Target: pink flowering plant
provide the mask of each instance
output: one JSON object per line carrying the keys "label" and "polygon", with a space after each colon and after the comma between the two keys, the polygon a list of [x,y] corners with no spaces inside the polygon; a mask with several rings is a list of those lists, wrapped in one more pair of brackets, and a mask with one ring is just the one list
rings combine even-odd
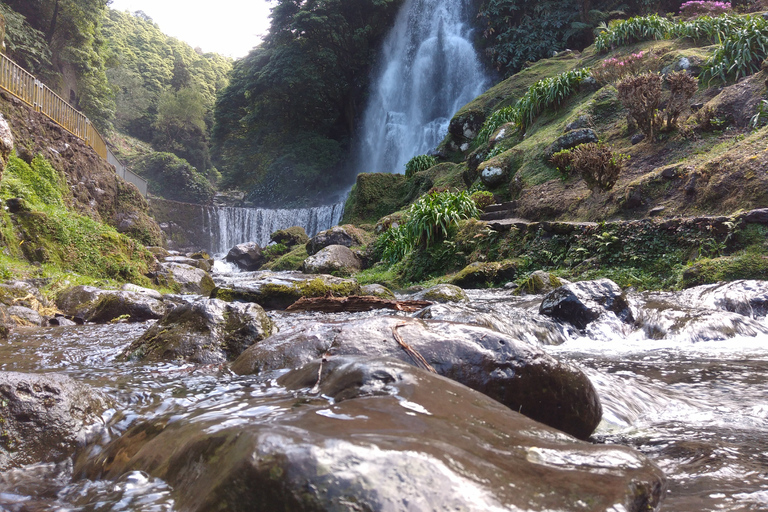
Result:
{"label": "pink flowering plant", "polygon": [[705,0],[691,0],[682,4],[680,8],[680,14],[687,19],[692,19],[701,16],[716,16],[731,12],[731,2],[725,2]]}
{"label": "pink flowering plant", "polygon": [[659,58],[656,53],[645,50],[628,55],[613,57],[606,59],[601,63],[595,66],[591,70],[591,74],[596,81],[601,84],[606,84],[615,82],[629,75],[637,75],[658,68]]}

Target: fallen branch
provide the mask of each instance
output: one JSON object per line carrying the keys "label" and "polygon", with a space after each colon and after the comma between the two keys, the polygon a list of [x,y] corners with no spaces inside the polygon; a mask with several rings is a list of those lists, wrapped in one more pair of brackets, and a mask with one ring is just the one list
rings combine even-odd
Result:
{"label": "fallen branch", "polygon": [[407,312],[414,312],[431,305],[432,303],[428,301],[412,300],[394,300],[384,299],[372,296],[360,296],[338,297],[327,296],[323,297],[311,297],[313,298],[302,297],[288,307],[286,311],[315,311],[332,313],[335,312],[359,312],[370,311],[376,309],[390,309]]}
{"label": "fallen branch", "polygon": [[422,355],[411,347],[410,345],[406,344],[402,338],[397,331],[398,328],[407,325],[402,323],[396,325],[392,328],[393,336],[395,339],[411,357],[415,359],[418,366],[433,373],[437,373],[435,369],[430,365]]}

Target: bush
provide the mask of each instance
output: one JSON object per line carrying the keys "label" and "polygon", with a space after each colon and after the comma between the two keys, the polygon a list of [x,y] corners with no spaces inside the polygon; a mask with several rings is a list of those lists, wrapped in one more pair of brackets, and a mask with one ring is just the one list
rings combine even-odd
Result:
{"label": "bush", "polygon": [[591,73],[594,79],[600,84],[606,84],[613,83],[629,75],[635,75],[650,71],[657,69],[659,63],[659,59],[657,53],[646,51],[641,51],[627,56],[610,58],[605,60],[599,65],[592,68]]}
{"label": "bush", "polygon": [[665,110],[667,127],[671,128],[676,125],[678,117],[689,107],[690,100],[698,89],[698,80],[684,71],[670,73],[665,79],[670,89],[671,95]]}
{"label": "bush", "polygon": [[134,169],[138,174],[148,180],[149,192],[173,200],[195,203],[206,204],[212,201],[215,191],[205,176],[199,172],[186,161],[170,153],[152,153],[137,160]]}
{"label": "bush", "polygon": [[724,2],[705,0],[691,0],[682,4],[679,11],[681,15],[689,19],[695,18],[704,15],[715,16],[727,13],[731,11],[731,2]]}
{"label": "bush", "polygon": [[408,178],[412,177],[415,173],[426,170],[438,164],[437,160],[434,156],[428,155],[418,155],[410,159],[405,166],[405,176]]}
{"label": "bush", "polygon": [[612,22],[607,30],[599,35],[595,40],[595,47],[598,52],[602,53],[616,47],[644,41],[667,39],[672,31],[674,24],[670,21],[655,14],[649,16],[635,17],[620,21]]}
{"label": "bush", "polygon": [[418,246],[426,249],[447,237],[450,231],[460,220],[480,216],[480,211],[467,191],[458,192],[442,191],[424,195],[409,208],[405,222],[399,226],[391,228],[377,239],[377,248],[381,250],[382,259],[390,263],[394,263],[401,260],[410,252]]}
{"label": "bush", "polygon": [[505,107],[494,112],[488,117],[475,140],[475,147],[488,141],[491,135],[503,124],[513,122],[522,133],[532,123],[537,115],[550,106],[557,106],[577,91],[581,81],[590,76],[590,71],[586,68],[571,70],[552,77],[541,80],[533,84],[514,105]]}
{"label": "bush", "polygon": [[657,112],[661,97],[661,87],[662,81],[661,76],[655,73],[646,73],[639,75],[626,77],[617,84],[618,98],[624,107],[628,109],[630,114],[649,141],[654,141],[654,132],[658,129],[661,119]]}
{"label": "bush", "polygon": [[761,64],[768,56],[768,20],[758,15],[742,17],[745,21],[742,26],[731,31],[722,41],[710,59],[705,62],[701,75],[702,79],[709,78],[709,82],[715,78],[719,78],[724,82],[730,79],[737,80],[741,77],[760,71]]}
{"label": "bush", "polygon": [[578,146],[570,151],[571,165],[574,172],[579,173],[591,190],[598,188],[605,191],[610,190],[617,181],[625,160],[629,159],[628,155],[614,153],[609,146],[599,143],[586,143]]}
{"label": "bush", "polygon": [[570,149],[564,149],[553,154],[550,161],[560,173],[562,178],[567,179],[570,175],[572,168],[572,155]]}
{"label": "bush", "polygon": [[751,129],[757,129],[762,127],[768,124],[768,100],[761,100],[757,107],[755,115],[751,117],[749,125]]}
{"label": "bush", "polygon": [[471,194],[471,198],[474,202],[478,209],[482,210],[495,202],[494,196],[491,192],[487,191],[477,191]]}

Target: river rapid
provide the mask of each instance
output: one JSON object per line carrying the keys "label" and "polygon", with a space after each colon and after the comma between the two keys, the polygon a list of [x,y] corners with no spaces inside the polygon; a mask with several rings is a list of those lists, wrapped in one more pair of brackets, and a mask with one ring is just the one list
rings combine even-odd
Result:
{"label": "river rapid", "polygon": [[[550,326],[548,335],[533,334],[532,323],[519,320],[537,313],[542,296],[517,297],[507,290],[469,291],[470,303],[459,306],[442,306],[442,314],[473,321],[533,340],[544,340],[546,351],[583,369],[597,389],[603,406],[603,419],[591,440],[596,443],[627,445],[638,450],[655,462],[667,476],[667,491],[660,510],[680,512],[767,510],[768,504],[768,325],[765,317],[714,311],[690,292],[628,294],[637,319],[636,326],[623,325],[614,318],[599,319],[582,332],[564,325]],[[148,323],[17,329],[6,341],[0,342],[0,370],[37,373],[52,372],[64,374],[99,389],[114,400],[115,406],[102,416],[103,424],[94,426],[84,441],[96,455],[99,447],[137,423],[163,416],[181,417],[192,415],[214,421],[223,428],[239,422],[267,421],[278,412],[269,405],[274,398],[289,394],[274,381],[281,371],[259,376],[236,376],[219,366],[117,363],[115,357],[149,327]],[[176,511],[171,488],[166,482],[135,470],[114,481],[82,479],[73,474],[73,463],[67,461],[57,464],[37,464],[0,473],[0,511]],[[371,315],[406,315],[385,310],[371,313],[331,314],[270,312],[281,333],[318,320],[346,320]]]}

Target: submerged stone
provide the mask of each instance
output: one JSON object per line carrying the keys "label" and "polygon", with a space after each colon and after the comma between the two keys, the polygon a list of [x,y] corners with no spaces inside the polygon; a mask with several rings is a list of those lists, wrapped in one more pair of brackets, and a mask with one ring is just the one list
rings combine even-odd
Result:
{"label": "submerged stone", "polygon": [[[308,511],[347,510],[382,511],[429,510],[489,511],[614,510],[637,512],[656,509],[666,488],[662,472],[644,456],[627,447],[584,443],[533,421],[460,384],[391,359],[331,357],[285,374],[278,382],[291,390],[230,394],[209,405],[198,405],[194,411],[136,424],[92,458],[77,465],[74,472],[88,478],[116,478],[130,471],[142,471],[169,482],[179,509],[191,512],[274,510]],[[227,410],[239,412],[234,416],[223,414]]]}
{"label": "submerged stone", "polygon": [[32,463],[61,461],[72,455],[80,443],[88,425],[98,422],[101,414],[109,407],[107,400],[95,390],[68,377],[56,374],[28,374],[13,372],[0,372],[0,471]]}
{"label": "submerged stone", "polygon": [[[417,353],[439,374],[462,383],[499,401],[514,410],[580,438],[588,438],[600,422],[602,411],[598,396],[588,378],[578,369],[558,361],[533,344],[477,326],[385,316],[351,321],[343,323],[315,323],[284,333],[277,334],[246,350],[230,367],[234,372],[243,375],[287,368],[295,368],[326,355],[354,355],[394,357],[411,364],[424,367]],[[397,340],[398,335],[409,348],[402,347]]]}

